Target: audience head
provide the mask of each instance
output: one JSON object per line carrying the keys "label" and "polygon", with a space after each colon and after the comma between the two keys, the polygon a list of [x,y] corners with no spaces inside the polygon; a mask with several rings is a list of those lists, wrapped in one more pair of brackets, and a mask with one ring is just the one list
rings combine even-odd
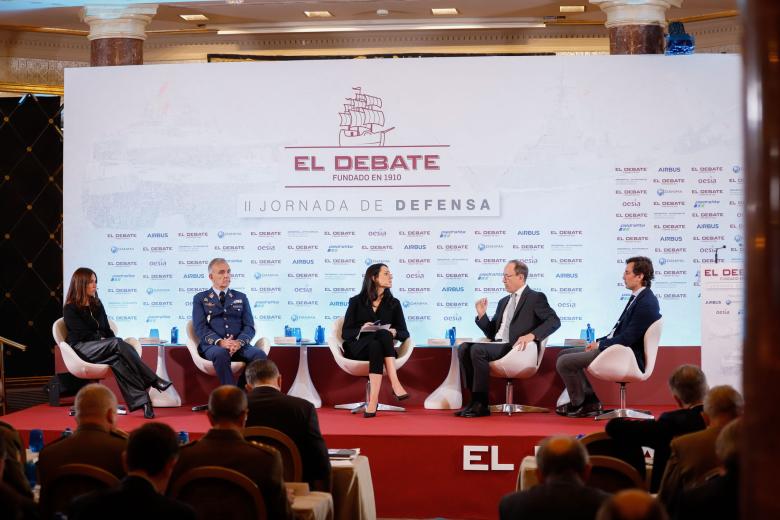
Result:
{"label": "audience head", "polygon": [[680,407],[701,404],[707,392],[707,384],[706,377],[700,368],[694,365],[686,364],[676,368],[669,378],[668,383],[670,390]]}
{"label": "audience head", "polygon": [[208,416],[212,426],[216,427],[243,428],[247,417],[248,404],[246,395],[242,390],[235,386],[231,385],[224,385],[217,388],[210,394],[208,406]]}
{"label": "audience head", "polygon": [[742,432],[743,428],[741,418],[737,418],[729,423],[722,429],[717,438],[715,447],[717,456],[726,468],[727,472],[732,473],[738,470],[740,461],[740,456],[742,440]]}
{"label": "audience head", "polygon": [[379,287],[386,291],[389,297],[390,294],[389,289],[392,285],[392,276],[387,265],[383,263],[377,263],[371,265],[366,269],[360,295],[360,299],[370,303],[376,300],[380,294]]}
{"label": "audience head", "polygon": [[541,481],[551,478],[563,476],[577,476],[584,480],[587,479],[590,469],[588,453],[582,444],[575,438],[568,436],[553,436],[543,440],[536,457],[537,463],[537,470]]}
{"label": "audience head", "polygon": [[97,285],[97,277],[94,271],[85,267],[79,267],[72,275],[66,298],[66,304],[72,304],[81,307],[93,305],[98,301],[96,289]]}
{"label": "audience head", "polygon": [[142,472],[150,476],[159,476],[167,469],[172,469],[179,452],[179,445],[176,433],[171,427],[162,423],[155,422],[146,424],[132,432],[129,437],[125,457],[126,469],[130,472]]}
{"label": "audience head", "polygon": [[526,283],[529,272],[528,266],[520,260],[516,259],[510,261],[504,266],[503,277],[503,282],[508,293],[513,293],[525,285]]}
{"label": "audience head", "polygon": [[716,426],[722,426],[742,415],[744,404],[743,398],[739,392],[729,385],[721,385],[711,388],[705,397],[703,410],[706,423]]}
{"label": "audience head", "polygon": [[621,491],[607,499],[603,504],[597,513],[596,520],[667,520],[669,518],[665,509],[659,502],[646,492],[638,489],[630,489]]}
{"label": "audience head", "polygon": [[269,385],[281,390],[281,375],[275,363],[269,359],[252,361],[245,370],[245,375],[247,382],[247,391],[255,387],[263,385]]}
{"label": "audience head", "polygon": [[76,420],[79,425],[87,423],[100,425],[107,429],[113,428],[116,424],[117,400],[114,394],[104,385],[97,383],[93,383],[87,385],[80,389],[76,396],[75,401]]}
{"label": "audience head", "polygon": [[637,256],[626,259],[626,269],[624,275],[624,280],[626,287],[632,290],[636,290],[643,286],[649,288],[651,287],[651,283],[654,278],[654,270],[652,262],[648,257],[641,256]]}

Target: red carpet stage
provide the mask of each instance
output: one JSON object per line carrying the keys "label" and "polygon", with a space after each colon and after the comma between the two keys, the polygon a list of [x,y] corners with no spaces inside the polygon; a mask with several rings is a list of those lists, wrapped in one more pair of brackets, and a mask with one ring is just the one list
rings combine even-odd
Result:
{"label": "red carpet stage", "polygon": [[[534,447],[541,438],[554,434],[585,434],[603,429],[603,423],[588,419],[566,419],[553,414],[533,414],[465,419],[453,417],[450,411],[427,410],[414,405],[404,413],[381,412],[376,418],[368,420],[347,411],[324,407],[319,410],[320,424],[329,448],[359,448],[370,460],[378,517],[428,518],[437,516],[462,519],[491,519],[497,517],[497,504],[501,496],[514,489],[520,462],[524,456],[532,454]],[[2,417],[20,430],[26,442],[31,428],[43,429],[46,443],[55,438],[67,427],[76,428],[74,419],[68,416],[66,407],[52,407],[42,405]],[[208,429],[206,413],[191,413],[188,408],[157,408],[157,418],[175,429],[189,431],[191,438],[198,438]],[[119,416],[119,428],[129,431],[145,423],[139,411],[129,416]],[[483,469],[464,470],[464,447],[472,447],[471,464]],[[655,413],[672,407],[651,406]]]}

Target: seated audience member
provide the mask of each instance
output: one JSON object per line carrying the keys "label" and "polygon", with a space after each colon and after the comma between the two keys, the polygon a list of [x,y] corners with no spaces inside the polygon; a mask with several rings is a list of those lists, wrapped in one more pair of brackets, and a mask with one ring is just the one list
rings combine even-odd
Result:
{"label": "seated audience member", "polygon": [[[36,504],[29,498],[20,494],[15,488],[4,482],[0,482],[0,518],[10,520],[33,520],[39,518],[38,510]],[[9,444],[4,435],[0,435],[0,474],[2,474],[9,459],[9,456],[13,456]]]}
{"label": "seated audience member", "polygon": [[644,491],[636,489],[632,489],[619,492],[607,500],[602,506],[598,512],[595,520],[668,520],[669,517],[660,502]]}
{"label": "seated audience member", "polygon": [[76,463],[97,466],[111,473],[121,479],[126,474],[121,456],[127,445],[127,434],[116,429],[117,400],[111,390],[100,384],[89,384],[81,389],[76,395],[75,402],[77,429],[72,435],[60,438],[45,446],[40,454],[37,466],[42,497],[45,493],[49,477],[55,470],[63,465]]}
{"label": "seated audience member", "polygon": [[606,431],[613,439],[627,445],[651,447],[654,451],[652,475],[650,493],[657,492],[669,456],[670,444],[674,437],[705,429],[704,420],[702,416],[704,396],[708,390],[705,376],[701,369],[693,365],[682,365],[673,372],[668,381],[670,390],[679,409],[662,413],[656,421],[639,421],[622,418],[616,418],[609,421],[606,426]]}
{"label": "seated audience member", "polygon": [[743,398],[735,389],[727,385],[712,387],[704,399],[704,419],[707,426],[704,430],[680,436],[672,441],[670,455],[659,489],[658,498],[666,507],[668,512],[673,516],[681,493],[701,482],[708,473],[720,465],[715,449],[716,439],[724,427],[742,414]]}
{"label": "seated audience member", "polygon": [[313,490],[330,492],[330,484],[331,468],[326,445],[319,428],[317,412],[313,404],[304,399],[281,393],[282,378],[275,363],[270,360],[259,360],[251,363],[246,370],[248,406],[248,414],[246,426],[263,426],[276,429],[288,435],[297,446],[301,456],[303,468],[303,481],[308,482]]}
{"label": "seated audience member", "polygon": [[254,442],[246,441],[241,433],[245,425],[248,411],[246,394],[234,385],[223,385],[214,390],[210,396],[208,406],[208,417],[212,427],[202,438],[182,447],[179,458],[170,481],[172,487],[178,479],[192,469],[204,466],[218,466],[234,470],[245,475],[257,485],[264,499],[269,519],[292,519],[292,513],[283,481],[283,468],[280,454],[276,449]]}
{"label": "seated audience member", "polygon": [[603,491],[586,486],[584,482],[588,477],[591,469],[587,452],[579,440],[566,436],[555,436],[544,440],[536,456],[539,484],[527,490],[509,494],[503,497],[499,505],[500,519],[505,520],[526,518],[531,519],[536,518],[550,520],[592,520],[602,503],[609,495]]}
{"label": "seated audience member", "polygon": [[113,520],[164,519],[169,520],[195,520],[196,516],[194,510],[187,505],[164,496],[179,450],[177,434],[168,426],[161,423],[149,423],[134,431],[130,435],[123,458],[128,475],[123,479],[118,488],[100,491],[79,497],[70,506],[68,520],[100,520],[109,517]]}
{"label": "seated audience member", "polygon": [[0,437],[4,437],[6,448],[6,458],[4,471],[0,471],[0,480],[12,488],[21,495],[31,499],[33,498],[33,494],[24,472],[24,464],[26,460],[26,453],[24,445],[18,432],[13,426],[0,420]]}
{"label": "seated audience member", "polygon": [[742,438],[742,421],[739,417],[724,427],[717,438],[716,445],[716,453],[723,465],[724,473],[708,480],[701,485],[690,489],[682,493],[675,516],[679,520],[711,519],[715,518],[738,520],[740,511],[739,504],[739,476],[740,454]]}

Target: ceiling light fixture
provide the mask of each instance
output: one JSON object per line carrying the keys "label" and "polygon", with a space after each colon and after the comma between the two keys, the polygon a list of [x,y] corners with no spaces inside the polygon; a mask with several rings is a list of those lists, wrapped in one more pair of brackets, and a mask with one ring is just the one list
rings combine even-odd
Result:
{"label": "ceiling light fixture", "polygon": [[580,13],[585,12],[585,5],[561,5],[559,9],[560,13]]}
{"label": "ceiling light fixture", "polygon": [[202,14],[194,14],[190,15],[186,14],[183,14],[178,16],[187,21],[207,21],[208,19],[209,18]]}
{"label": "ceiling light fixture", "polygon": [[431,13],[435,16],[454,16],[460,14],[457,8],[432,8]]}
{"label": "ceiling light fixture", "polygon": [[211,24],[206,28],[214,30],[220,35],[257,34],[321,33],[342,32],[397,31],[446,30],[475,30],[498,29],[541,28],[547,27],[541,18],[504,18],[478,19],[443,20],[439,19],[417,20],[361,20],[351,21],[348,25],[341,21],[326,21],[302,24],[297,22],[289,22],[261,25],[244,24],[226,25]]}
{"label": "ceiling light fixture", "polygon": [[328,11],[304,11],[305,16],[309,18],[331,18],[333,15]]}

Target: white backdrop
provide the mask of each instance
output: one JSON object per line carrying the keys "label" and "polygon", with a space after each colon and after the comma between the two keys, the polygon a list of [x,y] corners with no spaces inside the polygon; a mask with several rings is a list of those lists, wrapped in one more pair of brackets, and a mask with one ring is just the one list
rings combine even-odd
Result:
{"label": "white backdrop", "polygon": [[[523,258],[532,270],[528,285],[545,292],[564,323],[551,344],[576,336],[589,321],[599,334],[608,331],[628,298],[621,282],[624,258],[639,254],[654,259],[657,277],[653,285],[665,317],[664,345],[700,345],[699,262],[711,259],[716,246],[725,261],[742,262],[742,184],[738,56],[704,55],[700,56],[509,57],[232,63],[71,69],[66,71],[67,125],[65,143],[65,277],[82,264],[98,272],[99,293],[125,335],[146,335],[149,328],[184,327],[194,292],[209,288],[205,266],[214,255],[228,258],[234,273],[233,287],[248,293],[262,335],[281,335],[284,324],[300,326],[305,336],[343,314],[348,297],[357,292],[367,264],[386,261],[395,275],[393,292],[404,304],[409,328],[418,341],[442,336],[446,327],[458,326],[458,336],[478,336],[472,301],[484,294],[493,305],[504,294],[500,276],[505,261]],[[341,135],[343,116],[358,86],[371,106],[350,118],[374,121],[372,140],[385,130],[383,146],[360,146]]]}

